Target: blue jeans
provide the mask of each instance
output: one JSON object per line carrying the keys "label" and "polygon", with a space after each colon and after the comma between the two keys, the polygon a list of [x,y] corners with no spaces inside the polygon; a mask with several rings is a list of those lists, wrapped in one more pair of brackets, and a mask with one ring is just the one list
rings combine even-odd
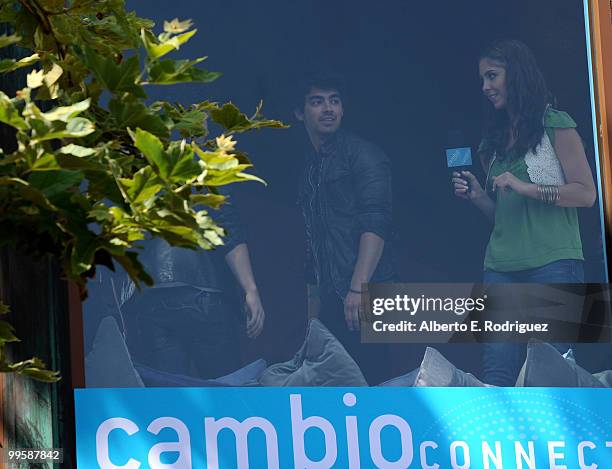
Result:
{"label": "blue jeans", "polygon": [[[512,272],[485,271],[483,280],[485,284],[498,283],[540,283],[544,284],[567,283],[584,283],[584,273],[583,260],[565,259],[550,263],[538,268]],[[526,349],[525,344],[505,343],[485,343],[483,353],[483,382],[497,386],[514,386],[521,367],[525,359]],[[561,351],[567,350],[568,344],[553,344]]]}

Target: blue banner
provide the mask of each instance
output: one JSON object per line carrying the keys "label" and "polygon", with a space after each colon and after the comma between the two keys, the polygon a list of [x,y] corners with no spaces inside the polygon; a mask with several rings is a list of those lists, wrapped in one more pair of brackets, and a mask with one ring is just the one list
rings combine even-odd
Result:
{"label": "blue banner", "polygon": [[612,393],[605,389],[480,388],[167,388],[163,389],[76,389],[77,447],[79,469],[194,468],[223,469],[278,468],[323,469],[392,468],[457,469],[479,468],[572,469],[612,468]]}

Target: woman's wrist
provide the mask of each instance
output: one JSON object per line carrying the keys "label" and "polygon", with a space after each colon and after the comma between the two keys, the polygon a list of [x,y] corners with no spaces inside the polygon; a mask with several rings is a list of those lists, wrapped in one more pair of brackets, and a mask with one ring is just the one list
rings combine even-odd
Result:
{"label": "woman's wrist", "polygon": [[476,192],[474,191],[472,192],[470,200],[475,203],[477,203],[484,199],[487,195],[485,191],[483,190]]}
{"label": "woman's wrist", "polygon": [[538,189],[538,185],[532,183],[522,182],[519,187],[517,191],[520,195],[524,195],[523,196],[532,198],[537,199],[539,198]]}
{"label": "woman's wrist", "polygon": [[488,205],[488,202],[492,200],[491,199],[487,193],[483,190],[477,193],[473,194],[470,200],[477,208]]}

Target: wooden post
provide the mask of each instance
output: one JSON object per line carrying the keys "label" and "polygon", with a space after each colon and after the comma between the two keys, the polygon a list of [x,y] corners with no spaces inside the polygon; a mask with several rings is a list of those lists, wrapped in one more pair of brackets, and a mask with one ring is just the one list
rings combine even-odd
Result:
{"label": "wooden post", "polygon": [[612,125],[610,121],[612,113],[612,10],[610,0],[591,0],[589,5],[591,21],[592,55],[596,103],[596,107],[600,156],[601,179],[603,188],[604,221],[608,240],[608,256],[612,251],[610,241],[612,217],[612,162],[610,150],[610,143],[612,139]]}

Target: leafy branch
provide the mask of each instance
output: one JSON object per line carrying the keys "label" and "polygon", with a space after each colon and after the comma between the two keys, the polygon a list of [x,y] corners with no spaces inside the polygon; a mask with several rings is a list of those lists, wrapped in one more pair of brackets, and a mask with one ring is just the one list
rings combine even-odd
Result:
{"label": "leafy branch", "polygon": [[[176,246],[210,249],[223,244],[224,230],[212,220],[208,210],[218,208],[224,201],[217,188],[226,184],[262,180],[249,172],[252,166],[246,154],[236,148],[235,134],[267,127],[283,128],[283,123],[262,117],[260,105],[250,118],[233,104],[206,101],[185,106],[165,101],[148,104],[146,89],[151,86],[167,86],[182,83],[208,83],[219,78],[220,74],[200,67],[206,56],[190,60],[167,58],[196,35],[191,21],[165,21],[163,31],[155,35],[153,22],[126,11],[123,0],[74,0],[65,6],[64,0],[0,0],[0,21],[11,25],[13,34],[0,36],[0,48],[18,46],[31,52],[24,58],[0,59],[0,72],[10,72],[26,67],[34,67],[27,75],[27,85],[11,97],[0,91],[0,121],[14,130],[16,151],[0,154],[0,247],[9,245],[35,256],[51,255],[58,259],[64,276],[85,288],[86,279],[95,274],[96,265],[121,265],[136,284],[152,282],[138,259],[137,242],[154,235]],[[13,371],[40,377],[41,362],[34,360],[11,365],[0,361],[0,371]],[[219,124],[223,134],[210,135],[207,121]],[[4,347],[1,331],[13,331],[0,323],[0,354]]]}

